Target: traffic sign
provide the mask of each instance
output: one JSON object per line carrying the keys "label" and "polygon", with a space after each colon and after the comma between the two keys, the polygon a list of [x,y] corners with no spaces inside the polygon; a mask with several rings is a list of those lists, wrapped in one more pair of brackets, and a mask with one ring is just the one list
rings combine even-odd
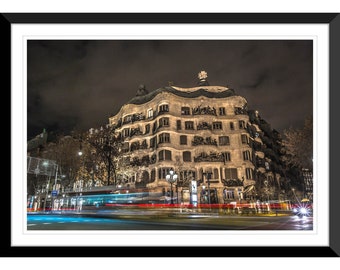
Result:
{"label": "traffic sign", "polygon": [[53,190],[51,194],[53,196],[57,196],[58,192],[57,190]]}

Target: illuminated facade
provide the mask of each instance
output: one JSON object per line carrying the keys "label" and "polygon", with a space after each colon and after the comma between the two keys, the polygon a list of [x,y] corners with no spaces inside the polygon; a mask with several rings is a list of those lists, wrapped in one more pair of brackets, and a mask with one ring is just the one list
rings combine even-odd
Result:
{"label": "illuminated facade", "polygon": [[[116,130],[122,137],[124,141],[122,151],[126,157],[131,168],[134,168],[133,173],[128,175],[125,183],[147,187],[151,190],[164,193],[169,191],[170,185],[166,180],[166,176],[172,167],[179,176],[177,183],[177,192],[183,195],[183,191],[189,190],[190,180],[196,180],[200,194],[206,194],[205,191],[209,185],[211,203],[220,203],[245,199],[256,196],[256,183],[262,174],[262,180],[273,181],[275,174],[269,169],[270,159],[264,155],[261,137],[263,132],[257,122],[261,121],[257,111],[249,111],[247,107],[247,101],[244,97],[237,95],[233,89],[221,86],[210,86],[207,80],[207,73],[203,71],[198,75],[199,81],[198,86],[190,88],[184,88],[173,86],[168,86],[149,92],[141,85],[136,96],[123,106],[117,114],[109,118],[109,125],[114,126]],[[204,200],[204,196],[200,196],[200,201]]]}

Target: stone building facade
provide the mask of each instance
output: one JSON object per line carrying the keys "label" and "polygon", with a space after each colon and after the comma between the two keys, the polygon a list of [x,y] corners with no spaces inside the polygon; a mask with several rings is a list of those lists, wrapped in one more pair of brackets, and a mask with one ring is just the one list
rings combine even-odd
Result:
{"label": "stone building facade", "polygon": [[183,191],[189,190],[191,180],[197,180],[199,199],[202,204],[209,186],[211,203],[221,203],[233,201],[238,201],[255,196],[255,185],[258,178],[258,172],[265,174],[264,178],[274,177],[268,166],[270,159],[266,158],[263,151],[263,143],[260,137],[262,131],[257,124],[250,122],[250,113],[255,119],[258,115],[257,111],[248,112],[247,101],[244,97],[237,95],[233,89],[221,86],[210,86],[207,80],[207,72],[201,71],[198,76],[199,80],[198,86],[187,88],[168,86],[149,92],[141,85],[136,96],[124,105],[117,114],[109,118],[109,125],[113,126],[123,139],[122,151],[134,171],[127,181],[131,184],[141,183],[151,191],[160,192],[169,192],[170,185],[166,180],[166,176],[172,168],[179,176],[175,185],[179,200],[184,199]]}

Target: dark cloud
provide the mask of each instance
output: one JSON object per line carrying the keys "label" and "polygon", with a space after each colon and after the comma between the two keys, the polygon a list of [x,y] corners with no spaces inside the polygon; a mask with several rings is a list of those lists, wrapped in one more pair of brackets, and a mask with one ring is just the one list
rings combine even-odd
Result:
{"label": "dark cloud", "polygon": [[73,128],[86,129],[106,124],[109,116],[116,113],[122,105],[135,96],[140,84],[144,84],[149,92],[164,86],[171,82],[180,87],[192,87],[197,85],[197,73],[202,70],[207,70],[210,85],[228,86],[247,99],[249,108],[259,110],[261,116],[277,130],[282,131],[290,126],[302,125],[305,117],[313,113],[313,47],[311,40],[142,40],[30,40],[28,44],[28,113],[27,117],[28,127],[28,138],[36,135],[43,129],[68,132]]}

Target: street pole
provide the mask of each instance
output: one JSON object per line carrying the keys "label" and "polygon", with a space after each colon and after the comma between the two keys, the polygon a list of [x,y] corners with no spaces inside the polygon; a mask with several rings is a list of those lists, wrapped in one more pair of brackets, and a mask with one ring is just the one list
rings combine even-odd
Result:
{"label": "street pole", "polygon": [[209,206],[211,209],[211,200],[210,196],[211,198],[210,187],[210,179],[211,173],[208,173],[207,177],[208,185],[208,196],[209,194],[208,199]]}
{"label": "street pole", "polygon": [[[58,163],[56,166],[55,180],[54,185],[54,191],[58,190],[57,189],[56,185],[57,183],[58,169]],[[53,200],[53,209],[55,209],[55,200],[56,200],[54,196],[52,196]]]}
{"label": "street pole", "polygon": [[55,182],[54,187],[56,191],[57,178],[58,174],[58,163],[56,166]]}
{"label": "street pole", "polygon": [[176,181],[178,177],[178,176],[174,171],[173,169],[170,169],[169,174],[166,175],[166,180],[170,183],[171,187],[171,205],[174,205],[173,200],[173,191],[172,187],[174,182],[176,182]]}
{"label": "street pole", "polygon": [[207,179],[208,189],[208,200],[209,208],[211,211],[211,200],[210,195],[211,197],[210,190],[210,182],[211,172],[206,172],[202,174],[205,175]]}
{"label": "street pole", "polygon": [[171,194],[171,205],[173,205],[174,204],[173,199],[173,187],[172,189],[173,184],[171,181],[171,192],[170,190]]}
{"label": "street pole", "polygon": [[48,182],[46,186],[46,191],[45,195],[44,208],[43,209],[45,213],[46,208],[48,193],[48,191],[50,183],[51,175],[49,175],[48,178]]}

